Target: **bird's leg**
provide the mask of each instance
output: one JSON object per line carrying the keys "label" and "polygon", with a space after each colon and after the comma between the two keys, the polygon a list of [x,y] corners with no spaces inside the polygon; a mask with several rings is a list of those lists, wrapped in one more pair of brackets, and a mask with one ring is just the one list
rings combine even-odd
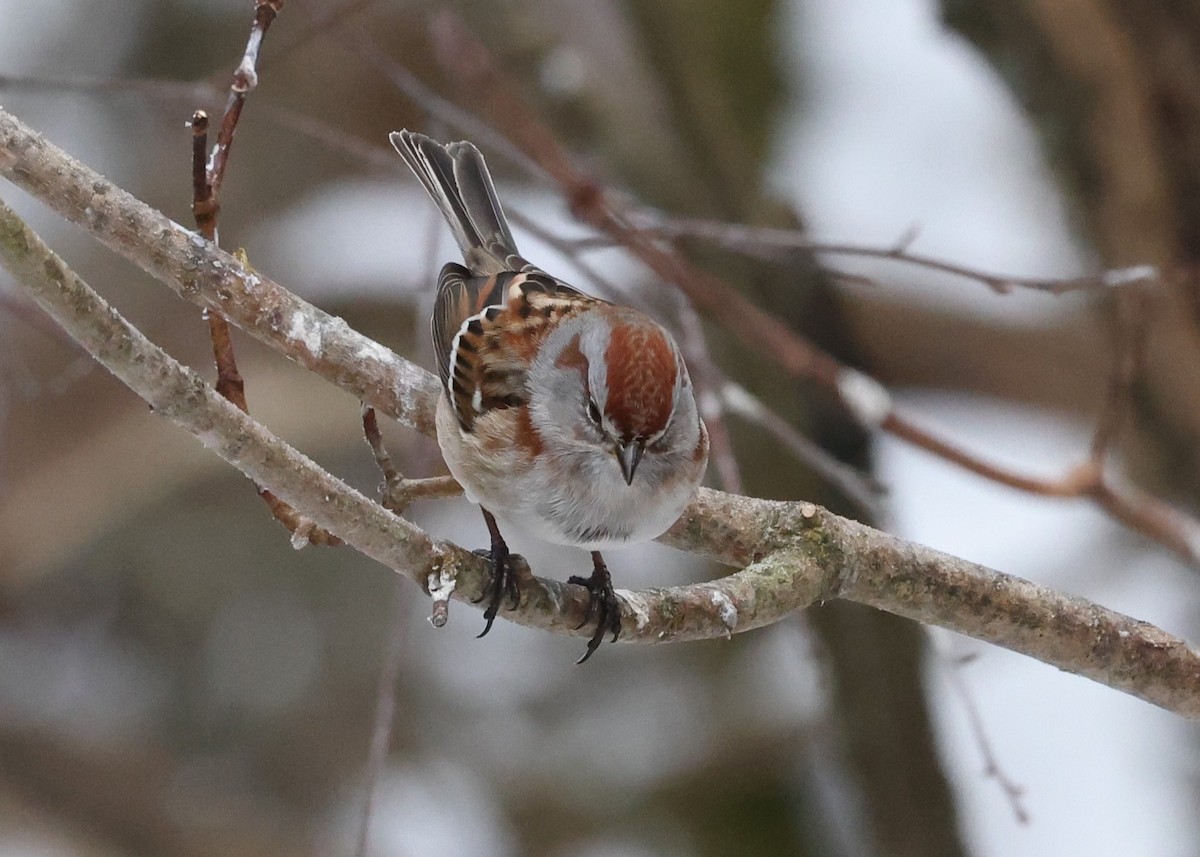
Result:
{"label": "bird's leg", "polygon": [[516,607],[520,600],[519,584],[511,562],[509,549],[500,532],[494,516],[487,510],[480,507],[490,534],[490,550],[486,554],[482,551],[476,552],[488,557],[491,565],[491,583],[488,595],[488,605],[484,612],[485,628],[477,637],[482,637],[490,631],[505,593],[509,595],[512,607]]}
{"label": "bird's leg", "polygon": [[613,589],[610,574],[599,551],[592,551],[593,573],[587,578],[576,576],[569,577],[568,583],[585,586],[590,594],[588,611],[584,619],[577,628],[581,628],[594,618],[597,622],[596,631],[588,643],[586,653],[576,662],[580,664],[589,659],[599,646],[606,632],[611,631],[613,643],[617,640],[621,629],[621,607]]}

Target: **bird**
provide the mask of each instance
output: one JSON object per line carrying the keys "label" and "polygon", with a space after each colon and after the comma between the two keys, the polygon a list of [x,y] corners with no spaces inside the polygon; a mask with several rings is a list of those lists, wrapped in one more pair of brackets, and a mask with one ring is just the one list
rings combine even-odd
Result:
{"label": "bird", "polygon": [[489,632],[506,593],[512,606],[519,604],[520,585],[497,519],[523,528],[545,541],[591,551],[592,574],[567,580],[588,588],[590,605],[579,629],[594,619],[597,626],[578,664],[589,659],[610,631],[614,643],[620,635],[622,610],[601,550],[653,540],[670,528],[694,496],[707,468],[709,441],[685,362],[671,333],[645,313],[588,295],[528,262],[519,253],[484,159],[474,144],[464,141],[444,144],[422,134],[402,129],[388,138],[446,219],[466,264],[447,263],[439,273],[430,328],[442,390],[436,413],[437,439],[448,469],[481,510],[490,536],[490,584],[481,637]]}

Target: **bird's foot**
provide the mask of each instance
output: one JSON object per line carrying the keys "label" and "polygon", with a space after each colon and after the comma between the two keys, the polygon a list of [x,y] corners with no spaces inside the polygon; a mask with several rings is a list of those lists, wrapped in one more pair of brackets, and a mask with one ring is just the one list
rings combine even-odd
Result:
{"label": "bird's foot", "polygon": [[573,576],[569,578],[568,583],[584,586],[590,594],[588,610],[584,619],[576,628],[582,628],[594,619],[597,623],[596,630],[589,642],[585,653],[576,663],[581,664],[589,659],[599,646],[607,632],[611,631],[613,643],[618,639],[621,628],[622,608],[615,594],[609,572],[599,552],[592,551],[594,570],[590,577]]}
{"label": "bird's foot", "polygon": [[499,549],[476,549],[474,553],[489,560],[491,581],[482,598],[476,602],[488,601],[484,611],[485,627],[478,637],[484,637],[491,629],[505,595],[508,595],[509,609],[513,609],[520,604],[520,590],[519,579],[515,566],[521,560],[520,556],[509,552],[506,546],[501,545]]}
{"label": "bird's foot", "polygon": [[491,575],[491,584],[481,600],[488,599],[488,605],[484,611],[485,627],[478,637],[484,637],[491,629],[505,594],[509,596],[511,610],[520,604],[520,586],[516,568],[517,562],[523,562],[519,556],[510,552],[500,532],[494,517],[487,509],[481,509],[490,534],[491,550],[478,550],[474,553],[489,559]]}

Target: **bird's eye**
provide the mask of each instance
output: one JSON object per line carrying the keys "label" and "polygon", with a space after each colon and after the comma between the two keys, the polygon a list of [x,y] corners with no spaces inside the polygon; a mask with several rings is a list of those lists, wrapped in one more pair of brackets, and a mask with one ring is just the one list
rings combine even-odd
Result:
{"label": "bird's eye", "polygon": [[593,423],[598,426],[601,424],[601,413],[599,408],[595,401],[591,399],[588,400],[587,409],[588,417],[591,421]]}

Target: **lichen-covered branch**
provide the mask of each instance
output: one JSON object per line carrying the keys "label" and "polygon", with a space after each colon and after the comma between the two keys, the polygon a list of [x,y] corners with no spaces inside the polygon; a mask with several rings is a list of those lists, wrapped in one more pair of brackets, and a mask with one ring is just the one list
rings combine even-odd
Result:
{"label": "lichen-covered branch", "polygon": [[[1071,672],[1084,675],[1188,717],[1200,718],[1200,651],[1159,629],[1086,601],[896,538],[805,503],[764,501],[704,489],[662,542],[742,569],[720,580],[683,587],[620,593],[627,606],[621,639],[642,642],[715,638],[769,624],[807,605],[839,596],[1010,648]],[[467,551],[436,540],[338,480],[260,426],[150,342],[65,267],[8,209],[0,209],[0,259],[38,302],[83,346],[163,415],[192,432],[229,462],[363,553],[446,596],[479,599],[488,580],[484,562]],[[430,434],[436,385],[432,376],[241,265],[234,259],[69,159],[0,111],[0,175],[6,176],[199,305],[219,305],[230,321],[408,426]],[[575,629],[586,613],[587,595],[580,587],[537,578],[523,588],[522,603],[505,617],[522,624],[563,633],[591,633]]]}

